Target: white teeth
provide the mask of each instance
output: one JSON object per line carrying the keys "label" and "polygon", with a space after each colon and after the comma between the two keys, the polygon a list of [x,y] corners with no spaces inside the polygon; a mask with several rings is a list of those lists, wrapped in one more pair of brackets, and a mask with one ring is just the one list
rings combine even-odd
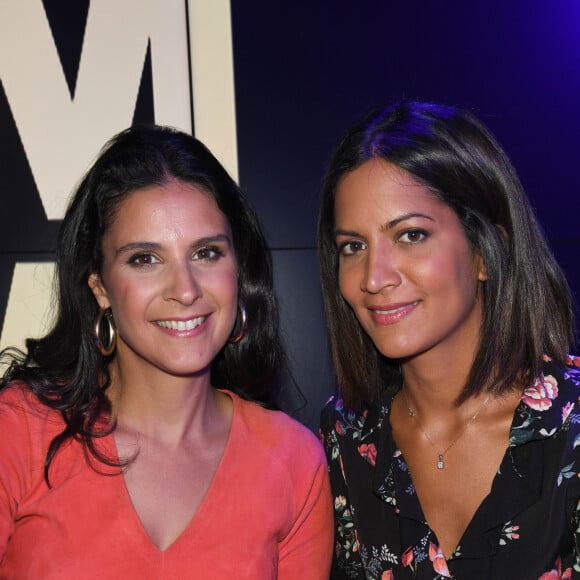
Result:
{"label": "white teeth", "polygon": [[406,307],[400,307],[390,310],[380,310],[374,311],[377,313],[381,315],[391,314],[395,313],[404,309]]}
{"label": "white teeth", "polygon": [[[401,306],[393,309],[387,310],[376,310],[375,312],[380,315],[384,315],[396,313],[409,307],[409,305],[403,305]],[[418,304],[417,300],[410,305],[414,306]]]}
{"label": "white teeth", "polygon": [[164,328],[170,329],[178,331],[186,331],[194,329],[205,321],[206,317],[203,316],[184,321],[169,320],[161,321],[157,321],[156,324]]}

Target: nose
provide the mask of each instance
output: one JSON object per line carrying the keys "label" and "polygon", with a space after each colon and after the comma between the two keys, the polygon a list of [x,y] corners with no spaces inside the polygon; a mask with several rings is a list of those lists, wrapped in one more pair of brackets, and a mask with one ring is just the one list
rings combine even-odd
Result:
{"label": "nose", "polygon": [[191,305],[202,294],[200,282],[193,268],[188,264],[176,264],[170,268],[164,294],[164,299],[176,301],[184,305]]}
{"label": "nose", "polygon": [[393,286],[398,286],[401,282],[401,277],[395,255],[395,250],[387,245],[380,245],[379,247],[369,248],[366,261],[362,280],[361,281],[361,291],[373,294],[378,293],[385,288]]}

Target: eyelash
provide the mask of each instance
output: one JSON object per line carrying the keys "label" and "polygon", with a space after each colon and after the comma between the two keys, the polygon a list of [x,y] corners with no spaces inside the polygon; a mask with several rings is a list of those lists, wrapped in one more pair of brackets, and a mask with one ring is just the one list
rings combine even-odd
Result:
{"label": "eyelash", "polygon": [[[210,262],[213,262],[218,260],[224,256],[224,253],[222,249],[216,246],[205,246],[196,250],[193,255],[194,259]],[[203,253],[209,254],[211,255],[202,256]]]}
{"label": "eyelash", "polygon": [[153,254],[147,253],[140,253],[138,254],[132,255],[128,261],[129,264],[139,267],[151,267],[155,263],[159,261]]}
{"label": "eyelash", "polygon": [[338,252],[341,256],[345,256],[345,257],[354,255],[359,252],[365,249],[366,245],[363,242],[355,240],[351,240],[341,244],[338,248]]}
{"label": "eyelash", "polygon": [[[426,231],[421,229],[415,228],[411,228],[413,229],[408,229],[402,232],[397,238],[397,242],[400,242],[404,244],[417,244],[422,242],[431,235]],[[415,235],[419,236],[419,239],[404,241],[403,239],[406,235],[407,237],[411,236],[415,236]]]}
{"label": "eyelash", "polygon": [[[431,235],[425,230],[417,228],[413,228],[402,231],[396,238],[396,242],[402,244],[415,245],[421,243]],[[346,257],[354,255],[366,249],[366,244],[358,240],[350,240],[338,245],[338,251],[339,255]],[[416,236],[420,239],[408,239],[413,236]],[[408,240],[404,240],[406,236]]]}
{"label": "eyelash", "polygon": [[[224,256],[224,251],[216,246],[204,246],[195,250],[192,255],[192,260],[207,262],[215,262]],[[130,257],[127,264],[137,267],[148,268],[160,262],[161,260],[153,254],[144,252],[136,254]]]}

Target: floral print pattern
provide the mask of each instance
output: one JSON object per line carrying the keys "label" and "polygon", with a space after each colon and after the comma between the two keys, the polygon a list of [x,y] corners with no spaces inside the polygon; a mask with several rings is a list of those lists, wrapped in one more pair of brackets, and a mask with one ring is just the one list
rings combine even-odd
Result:
{"label": "floral print pattern", "polygon": [[548,409],[552,406],[552,401],[557,397],[558,393],[557,382],[552,375],[547,376],[536,379],[534,383],[524,390],[522,397],[522,402],[532,409],[539,411],[544,411]]}
{"label": "floral print pattern", "polygon": [[562,558],[558,557],[555,564],[556,567],[549,571],[542,574],[537,580],[567,580],[572,578],[572,568],[566,568],[562,573],[562,564],[561,559]]}
{"label": "floral print pattern", "polygon": [[358,451],[362,457],[364,457],[371,465],[375,466],[376,462],[376,446],[372,443],[370,444],[362,444],[358,447]]}
{"label": "floral print pattern", "polygon": [[433,563],[433,567],[436,572],[444,577],[448,578],[451,577],[448,569],[446,560],[444,555],[438,545],[431,542],[429,546],[429,558]]}
{"label": "floral print pattern", "polygon": [[491,492],[474,516],[455,552],[446,560],[436,536],[425,521],[407,464],[391,435],[389,419],[390,401],[359,412],[346,409],[339,398],[331,399],[323,412],[321,436],[326,449],[335,501],[336,539],[333,579],[352,578],[372,580],[414,578],[418,580],[440,580],[447,578],[477,580],[525,578],[543,580],[580,578],[580,358],[570,356],[566,368],[557,367],[546,356],[542,374],[524,390],[512,422],[508,449],[494,480]]}

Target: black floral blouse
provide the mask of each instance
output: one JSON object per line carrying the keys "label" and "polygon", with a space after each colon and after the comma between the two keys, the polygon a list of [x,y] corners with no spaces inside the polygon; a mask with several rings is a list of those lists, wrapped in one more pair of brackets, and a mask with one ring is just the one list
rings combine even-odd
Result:
{"label": "black floral blouse", "polygon": [[333,397],[323,410],[321,434],[327,454],[334,501],[336,542],[333,578],[437,580],[447,578],[466,580],[548,580],[580,578],[580,357],[569,357],[568,367],[562,369],[546,359],[542,375],[525,390],[515,413],[510,432],[510,443],[488,495],[477,510],[454,553],[447,561],[439,547],[437,538],[425,521],[406,462],[393,439],[389,420],[390,402],[357,413],[344,408],[341,399]]}

